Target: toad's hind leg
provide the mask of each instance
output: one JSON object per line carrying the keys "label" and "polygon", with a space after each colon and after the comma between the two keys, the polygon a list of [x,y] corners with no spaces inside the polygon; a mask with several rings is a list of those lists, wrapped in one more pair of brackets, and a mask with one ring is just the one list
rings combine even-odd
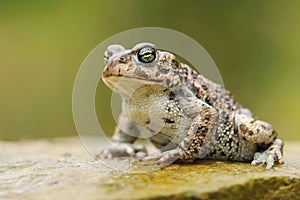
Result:
{"label": "toad's hind leg", "polygon": [[284,161],[282,157],[283,142],[279,139],[275,139],[272,143],[270,147],[266,150],[262,152],[257,152],[255,153],[254,158],[251,164],[253,165],[257,165],[267,163],[267,165],[266,169],[271,169],[273,166],[275,161],[277,161],[281,164],[284,164]]}
{"label": "toad's hind leg", "polygon": [[266,122],[256,119],[249,115],[243,114],[236,114],[235,119],[235,128],[237,129],[240,136],[249,143],[255,144],[257,147],[257,151],[254,156],[252,163],[252,165],[267,164],[267,170],[273,167],[275,161],[277,161],[281,164],[285,163],[284,162],[282,157],[283,143],[280,139],[276,138],[277,134],[271,125]]}

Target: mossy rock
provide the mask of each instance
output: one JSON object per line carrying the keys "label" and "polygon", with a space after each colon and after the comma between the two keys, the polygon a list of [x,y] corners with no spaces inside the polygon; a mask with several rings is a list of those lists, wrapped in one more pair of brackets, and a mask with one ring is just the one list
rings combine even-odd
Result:
{"label": "mossy rock", "polygon": [[283,167],[278,165],[272,170],[267,171],[261,166],[253,167],[248,163],[209,161],[200,161],[194,164],[173,164],[162,170],[153,171],[142,173],[133,173],[117,171],[105,166],[88,155],[77,138],[61,138],[49,140],[5,141],[0,142],[0,199],[93,199],[300,199],[300,143],[287,141],[284,152],[286,163]]}

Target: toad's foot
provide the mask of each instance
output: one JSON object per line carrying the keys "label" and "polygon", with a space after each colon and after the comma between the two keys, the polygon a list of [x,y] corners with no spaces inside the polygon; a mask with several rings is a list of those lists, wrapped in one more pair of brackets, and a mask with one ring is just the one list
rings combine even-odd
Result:
{"label": "toad's foot", "polygon": [[99,153],[97,153],[95,157],[99,159],[111,159],[117,157],[131,157],[142,158],[146,156],[146,149],[144,145],[135,145],[128,143],[113,143],[113,145],[102,148]]}
{"label": "toad's foot", "polygon": [[277,161],[281,164],[284,164],[284,161],[282,156],[282,152],[283,142],[279,139],[275,139],[273,143],[268,149],[263,152],[259,152],[255,153],[254,158],[254,159],[251,164],[255,166],[256,165],[261,165],[266,163],[267,165],[266,169],[271,169],[273,166],[275,161]]}
{"label": "toad's foot", "polygon": [[181,156],[182,152],[181,151],[183,150],[174,149],[169,151],[154,153],[155,154],[150,154],[145,157],[139,160],[144,164],[146,165],[150,165],[154,164],[160,168],[162,168],[161,169],[166,167],[175,161]]}

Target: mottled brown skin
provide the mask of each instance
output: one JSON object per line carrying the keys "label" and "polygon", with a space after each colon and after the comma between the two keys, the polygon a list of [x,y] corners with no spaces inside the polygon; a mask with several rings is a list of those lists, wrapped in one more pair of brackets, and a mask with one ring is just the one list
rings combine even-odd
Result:
{"label": "mottled brown skin", "polygon": [[[254,117],[249,110],[244,108],[234,100],[229,91],[225,90],[222,86],[213,82],[199,74],[188,66],[179,62],[172,53],[157,50],[153,44],[147,43],[141,43],[129,50],[119,45],[110,45],[105,53],[105,59],[106,67],[103,72],[103,79],[107,86],[120,94],[123,100],[123,111],[119,117],[118,124],[112,139],[116,142],[118,146],[107,147],[101,150],[97,157],[104,158],[109,158],[123,156],[141,156],[144,163],[154,163],[162,168],[176,160],[182,162],[192,162],[197,159],[211,159],[241,161],[252,161],[253,165],[266,163],[268,168],[273,167],[275,160],[283,165],[282,152],[282,141],[277,136],[271,125]],[[139,146],[132,145],[138,137],[147,137],[161,152],[153,154],[141,154],[146,150]]]}

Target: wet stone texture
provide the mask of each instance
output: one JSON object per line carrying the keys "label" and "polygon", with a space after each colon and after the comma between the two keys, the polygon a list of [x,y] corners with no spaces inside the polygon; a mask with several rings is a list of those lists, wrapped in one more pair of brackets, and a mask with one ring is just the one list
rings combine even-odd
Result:
{"label": "wet stone texture", "polygon": [[238,163],[214,161],[200,161],[196,164],[186,165],[173,164],[163,170],[140,173],[134,173],[117,171],[105,166],[91,157],[85,150],[77,138],[59,138],[61,139],[43,140],[11,141],[0,141],[0,199],[20,199],[25,200],[46,199],[88,199],[203,199],[300,199],[300,142],[286,142],[284,155],[287,163],[283,166],[276,166],[274,170],[267,171],[261,166],[253,167],[248,163]]}

